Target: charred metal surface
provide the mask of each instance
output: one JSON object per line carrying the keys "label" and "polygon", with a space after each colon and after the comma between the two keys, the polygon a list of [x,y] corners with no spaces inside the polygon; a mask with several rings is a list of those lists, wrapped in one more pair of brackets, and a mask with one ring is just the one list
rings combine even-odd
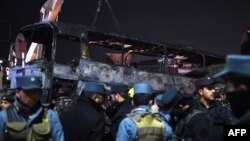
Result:
{"label": "charred metal surface", "polygon": [[142,50],[137,54],[141,54],[153,56],[161,56],[167,54],[171,56],[179,55],[188,57],[188,60],[199,64],[205,60],[207,66],[214,64],[220,64],[224,63],[224,56],[222,56],[211,53],[196,49],[190,45],[174,44],[166,43],[152,42],[140,40],[136,38],[127,37],[118,35],[111,33],[106,32],[102,32],[90,29],[85,26],[77,24],[66,23],[52,22],[45,22],[41,23],[37,23],[23,27],[21,30],[23,32],[28,30],[32,30],[35,28],[40,28],[44,27],[48,28],[53,28],[57,29],[57,34],[69,35],[78,39],[84,38],[88,39],[90,44],[100,45],[104,47],[121,50],[126,44],[131,46],[128,48],[124,48],[125,53],[130,50]]}
{"label": "charred metal surface", "polygon": [[82,81],[92,81],[106,83],[120,83],[125,84],[129,86],[133,86],[135,83],[142,82],[149,83],[152,87],[154,91],[160,91],[164,90],[168,88],[174,87],[178,89],[183,92],[190,94],[194,91],[193,79],[187,77],[177,76],[173,76],[168,74],[152,73],[135,69],[126,67],[117,66],[113,66],[101,63],[90,61],[85,60],[81,60],[79,68],[80,72],[80,78],[79,76],[80,81],[78,85],[78,90],[81,90],[84,86]]}
{"label": "charred metal surface", "polygon": [[[51,88],[51,84],[52,74],[49,70],[48,72],[48,66],[46,64],[40,63],[36,63],[29,65],[27,64],[25,67],[25,75],[28,76],[32,75],[33,76],[37,76],[42,78],[42,84],[43,84],[42,88],[47,89]],[[16,77],[21,76],[22,76],[22,67],[18,66],[17,66],[10,68],[10,75],[9,73],[10,79],[10,88],[12,89],[16,88]]]}
{"label": "charred metal surface", "polygon": [[64,24],[60,23],[55,23],[55,25],[56,25],[58,29],[58,33],[61,34],[63,34],[68,35],[76,37],[80,39],[81,38],[87,37],[87,35],[84,35],[88,32],[87,31],[88,28],[82,25],[76,24],[62,23]]}
{"label": "charred metal surface", "polygon": [[54,110],[56,110],[58,114],[59,114],[64,111],[66,110],[74,104],[75,102],[72,98],[68,97],[59,97],[59,98],[55,100],[55,106]]}
{"label": "charred metal surface", "polygon": [[58,64],[55,64],[53,68],[53,76],[59,78],[69,80],[77,80],[79,75],[79,73],[78,69],[74,72],[70,66]]}

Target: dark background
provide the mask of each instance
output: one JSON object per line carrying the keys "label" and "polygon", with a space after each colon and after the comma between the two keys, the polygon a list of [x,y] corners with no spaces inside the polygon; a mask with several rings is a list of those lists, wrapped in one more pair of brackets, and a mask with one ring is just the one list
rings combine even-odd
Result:
{"label": "dark background", "polygon": [[[190,44],[199,49],[223,55],[230,53],[239,53],[240,49],[240,44],[242,36],[247,27],[250,26],[250,0],[166,0],[110,0],[114,12],[119,21],[125,35],[134,37],[145,40],[184,44]],[[13,41],[20,27],[39,21],[39,12],[41,7],[45,0],[0,0],[0,20],[6,20],[10,22],[12,26],[12,41]],[[62,10],[59,16],[59,21],[66,22],[79,23],[90,26],[96,11],[98,0],[65,0]],[[101,8],[101,12],[97,21],[96,28],[104,31],[117,32],[108,8],[104,2]],[[8,39],[8,25],[5,23],[0,23],[0,39]],[[0,53],[7,48],[6,44],[2,43],[0,45]]]}

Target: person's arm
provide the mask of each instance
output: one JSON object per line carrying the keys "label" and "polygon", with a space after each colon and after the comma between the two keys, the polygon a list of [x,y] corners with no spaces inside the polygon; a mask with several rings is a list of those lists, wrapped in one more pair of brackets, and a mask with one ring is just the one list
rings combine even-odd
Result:
{"label": "person's arm", "polygon": [[223,103],[217,103],[221,105],[218,105],[216,110],[217,110],[214,116],[214,124],[218,125],[223,126],[226,124],[232,124],[233,122],[233,117],[231,111],[226,107],[221,104]]}
{"label": "person's arm", "polygon": [[0,113],[0,141],[4,141],[5,131],[5,126],[4,113],[2,110]]}
{"label": "person's arm", "polygon": [[225,122],[226,125],[231,125],[235,123],[236,119],[236,116],[235,118],[231,111],[230,109],[229,111],[229,109],[225,107],[225,114],[226,112],[225,117],[226,117]]}
{"label": "person's arm", "polygon": [[116,137],[116,141],[132,141],[134,138],[135,140],[137,127],[136,126],[130,118],[126,118],[122,120],[119,126],[119,127]]}
{"label": "person's arm", "polygon": [[52,135],[53,141],[62,141],[66,140],[64,139],[64,135],[61,123],[60,122],[58,116],[54,111],[50,110],[48,110],[49,118],[52,130]]}
{"label": "person's arm", "polygon": [[164,132],[165,130],[164,137],[164,141],[171,139],[173,136],[172,128],[166,123],[164,123]]}

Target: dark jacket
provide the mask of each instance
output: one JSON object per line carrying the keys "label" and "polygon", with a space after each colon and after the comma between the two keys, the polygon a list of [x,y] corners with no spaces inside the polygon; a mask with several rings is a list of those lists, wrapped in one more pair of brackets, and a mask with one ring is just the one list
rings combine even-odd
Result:
{"label": "dark jacket", "polygon": [[79,99],[77,103],[67,110],[61,113],[59,118],[60,118],[63,128],[65,135],[65,141],[102,141],[103,137],[104,137],[105,123],[102,112],[103,112],[101,106],[100,106],[91,100],[87,98],[83,97],[79,98]]}
{"label": "dark jacket", "polygon": [[[250,53],[250,33],[246,32],[247,33],[244,33],[242,42],[241,47],[241,54],[245,55],[249,55]],[[248,30],[250,30],[249,28]]]}
{"label": "dark jacket", "polygon": [[250,41],[248,41],[244,43],[241,45],[241,54],[244,55],[250,55]]}
{"label": "dark jacket", "polygon": [[238,120],[236,123],[237,124],[241,125],[240,124],[246,125],[250,125],[250,110],[247,112],[240,118]]}
{"label": "dark jacket", "polygon": [[117,131],[118,131],[119,125],[123,118],[127,117],[128,112],[129,114],[133,108],[130,100],[125,100],[124,102],[120,103],[112,110],[107,113],[110,118],[111,122],[110,131],[112,135],[113,140],[115,139]]}
{"label": "dark jacket", "polygon": [[[211,124],[209,120],[204,113],[200,111],[196,114],[193,114],[196,110],[198,111],[194,103],[190,106],[190,107],[183,115],[181,120],[177,123],[176,130],[177,139],[183,138],[186,140],[190,138],[194,141],[211,141]],[[189,121],[187,123],[188,116],[190,116],[192,114],[194,115],[190,117],[189,117]],[[185,124],[181,123],[184,122]],[[182,128],[183,130],[180,129]]]}
{"label": "dark jacket", "polygon": [[222,141],[223,139],[223,137],[224,125],[229,124],[231,124],[233,119],[232,115],[228,108],[224,107],[220,101],[216,101],[211,104],[209,108],[207,108],[198,100],[197,99],[197,104],[200,110],[204,112],[211,122],[212,123],[212,127],[213,141]]}

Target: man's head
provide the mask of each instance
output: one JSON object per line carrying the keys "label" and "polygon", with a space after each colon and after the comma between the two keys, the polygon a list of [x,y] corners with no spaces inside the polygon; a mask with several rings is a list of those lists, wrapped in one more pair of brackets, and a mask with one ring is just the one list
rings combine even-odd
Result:
{"label": "man's head", "polygon": [[191,111],[189,111],[190,107],[191,109],[195,108],[193,106],[193,101],[194,101],[192,96],[190,95],[183,95],[182,99],[180,99],[174,108],[172,114],[173,116],[182,117],[183,117]]}
{"label": "man's head", "polygon": [[41,82],[41,78],[32,76],[25,76],[21,77],[17,77],[16,79],[17,85],[17,90],[16,95],[17,97],[24,105],[29,107],[33,107],[38,103],[40,94],[41,94],[41,88],[42,84]]}
{"label": "man's head", "polygon": [[3,95],[1,98],[1,105],[0,105],[2,109],[5,109],[11,106],[11,105],[15,100],[13,96],[11,95]]}
{"label": "man's head", "polygon": [[89,98],[95,102],[100,105],[102,105],[105,100],[105,99],[107,96],[105,90],[104,85],[98,83],[88,82],[85,85],[85,86],[83,90],[86,97]]}
{"label": "man's head", "polygon": [[237,91],[239,92],[250,91],[250,76],[246,76],[238,74],[235,74],[231,73],[224,77],[224,80],[226,80],[226,84],[227,88],[226,92],[228,93],[229,92],[233,92]]}
{"label": "man's head", "polygon": [[152,93],[152,89],[150,85],[145,83],[137,83],[139,84],[135,84],[134,87],[134,92],[133,103],[135,106],[146,105],[151,106],[153,103]]}
{"label": "man's head", "polygon": [[213,80],[209,77],[206,77],[202,78],[196,81],[195,83],[196,87],[196,91],[197,93],[199,98],[209,102],[210,101],[216,100],[215,99],[215,89],[214,82],[215,84],[214,80]]}
{"label": "man's head", "polygon": [[181,93],[176,89],[175,88],[171,88],[167,90],[162,94],[162,97],[161,97],[159,102],[157,103],[160,104],[161,110],[162,112],[170,114],[175,107],[176,107],[183,97]]}
{"label": "man's head", "polygon": [[128,99],[128,86],[124,85],[123,85],[114,84],[110,86],[109,94],[110,92],[110,94],[113,98],[113,102],[117,103],[121,103],[122,102],[126,100],[124,99]]}
{"label": "man's head", "polygon": [[226,81],[226,89],[227,87],[226,93],[227,97],[232,109],[232,111],[236,117],[240,117],[250,109],[250,102],[249,104],[250,98],[250,56],[240,55],[228,55],[226,61],[225,67],[222,71],[215,75],[216,78],[221,78]]}

